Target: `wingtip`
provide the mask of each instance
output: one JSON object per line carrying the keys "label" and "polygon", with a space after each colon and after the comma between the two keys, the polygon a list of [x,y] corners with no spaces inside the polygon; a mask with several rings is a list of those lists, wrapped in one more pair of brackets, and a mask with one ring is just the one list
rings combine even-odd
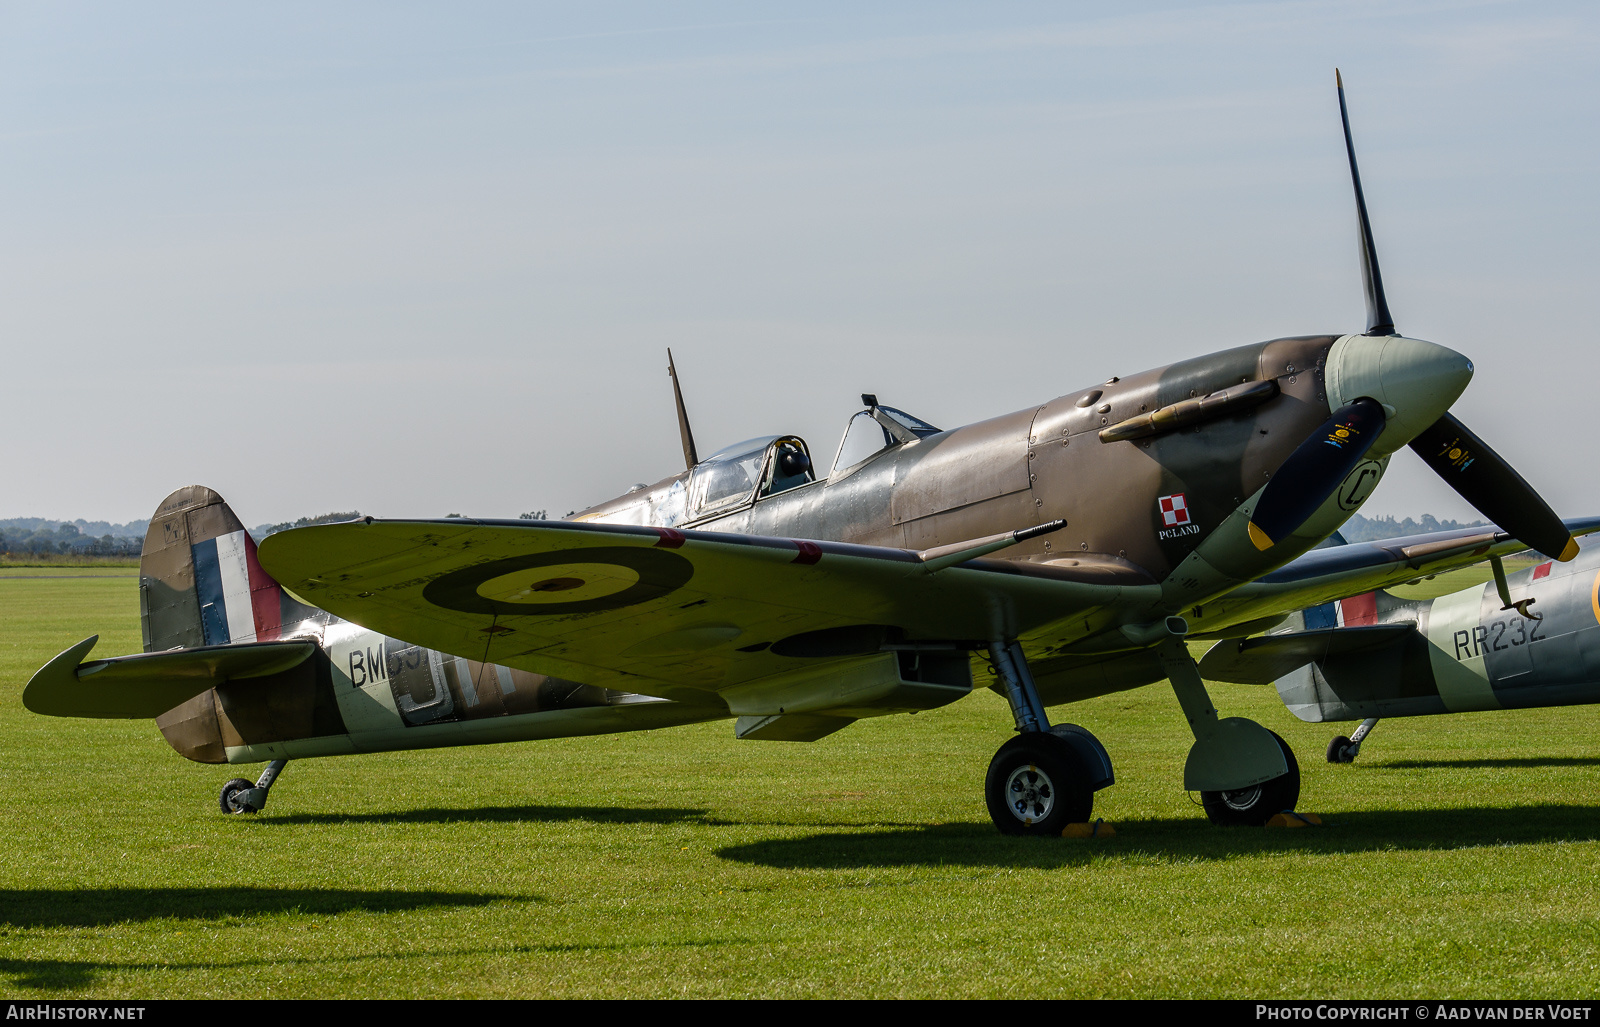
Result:
{"label": "wingtip", "polygon": [[1250,539],[1257,549],[1263,552],[1271,548],[1274,543],[1270,537],[1252,522],[1248,522],[1247,529]]}

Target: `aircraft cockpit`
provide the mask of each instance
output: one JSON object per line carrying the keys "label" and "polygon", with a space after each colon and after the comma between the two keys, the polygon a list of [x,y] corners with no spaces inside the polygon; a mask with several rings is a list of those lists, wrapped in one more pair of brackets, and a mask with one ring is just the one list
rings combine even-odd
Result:
{"label": "aircraft cockpit", "polygon": [[[687,515],[682,522],[693,523],[730,514],[762,500],[819,481],[806,443],[796,435],[756,437],[724,448],[699,461],[691,471],[687,485]],[[861,396],[868,408],[852,416],[833,465],[832,476],[837,477],[889,448],[940,433],[941,429],[896,408],[880,406],[872,394]]]}
{"label": "aircraft cockpit", "polygon": [[807,444],[797,436],[770,436],[751,439],[723,448],[700,461],[691,472],[689,488],[689,507],[692,521],[733,511],[761,499],[816,481]]}
{"label": "aircraft cockpit", "polygon": [[874,394],[863,394],[861,398],[867,408],[853,416],[848,424],[829,477],[836,477],[888,448],[940,433],[940,429],[916,417],[898,409],[879,405]]}

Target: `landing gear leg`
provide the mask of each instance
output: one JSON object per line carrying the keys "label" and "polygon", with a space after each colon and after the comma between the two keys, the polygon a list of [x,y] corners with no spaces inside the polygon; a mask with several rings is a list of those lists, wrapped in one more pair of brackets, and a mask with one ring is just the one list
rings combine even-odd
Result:
{"label": "landing gear leg", "polygon": [[1381,719],[1374,717],[1365,719],[1349,737],[1339,736],[1330,741],[1325,757],[1329,763],[1351,763],[1358,754],[1362,743]]}
{"label": "landing gear leg", "polygon": [[1185,765],[1184,788],[1201,792],[1202,804],[1213,823],[1225,826],[1242,825],[1261,826],[1277,812],[1292,810],[1299,797],[1300,781],[1297,760],[1282,739],[1257,723],[1243,718],[1219,718],[1182,636],[1174,636],[1161,643],[1157,651],[1195,738]]}
{"label": "landing gear leg", "polygon": [[1003,835],[1059,835],[1066,824],[1089,820],[1095,790],[1112,782],[1110,763],[1097,739],[1074,724],[1051,729],[1019,643],[996,641],[989,646],[989,655],[1012,709],[1018,735],[1002,746],[992,759],[986,779],[986,803],[992,819]]}
{"label": "landing gear leg", "polygon": [[1020,642],[994,642],[989,647],[991,660],[1002,683],[1016,723],[1018,733],[1048,732],[1049,724],[1030,672]]}
{"label": "landing gear leg", "polygon": [[269,763],[253,785],[248,779],[233,779],[223,786],[219,799],[222,812],[229,814],[254,813],[261,811],[265,806],[270,788],[286,766],[287,760],[274,760]]}

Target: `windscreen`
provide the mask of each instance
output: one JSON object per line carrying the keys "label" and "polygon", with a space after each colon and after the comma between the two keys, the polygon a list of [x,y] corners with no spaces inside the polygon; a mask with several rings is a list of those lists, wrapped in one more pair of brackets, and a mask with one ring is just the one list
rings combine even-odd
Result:
{"label": "windscreen", "polygon": [[874,419],[868,411],[862,411],[854,416],[849,423],[831,472],[830,477],[857,464],[892,444],[893,440],[885,428]]}

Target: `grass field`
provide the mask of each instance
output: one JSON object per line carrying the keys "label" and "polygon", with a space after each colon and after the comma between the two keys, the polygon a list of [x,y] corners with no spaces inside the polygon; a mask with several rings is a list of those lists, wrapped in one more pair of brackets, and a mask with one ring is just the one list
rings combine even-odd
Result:
{"label": "grass field", "polygon": [[177,757],[150,723],[54,720],[27,714],[18,697],[31,671],[69,644],[98,631],[100,656],[138,651],[136,572],[108,567],[0,571],[0,993],[14,997],[1150,996],[1349,997],[1594,996],[1600,983],[1600,710],[1585,708],[1384,721],[1353,766],[1322,762],[1327,739],[1353,725],[1304,725],[1287,714],[1270,688],[1213,686],[1224,714],[1252,716],[1282,734],[1300,756],[1304,809],[1320,813],[1328,826],[1314,830],[1213,829],[1179,786],[1188,737],[1169,687],[1155,686],[1053,711],[1098,733],[1116,760],[1118,781],[1096,804],[1118,835],[1103,841],[1004,839],[989,824],[980,793],[989,756],[1011,729],[1004,703],[986,691],[940,711],[861,723],[813,745],[737,742],[727,722],[651,734],[291,762],[262,816],[230,819],[217,812],[216,790],[243,768],[203,767]]}
{"label": "grass field", "polygon": [[7,553],[0,553],[0,571],[19,568],[81,568],[85,567],[108,568],[137,568],[139,564],[138,557],[49,554]]}

